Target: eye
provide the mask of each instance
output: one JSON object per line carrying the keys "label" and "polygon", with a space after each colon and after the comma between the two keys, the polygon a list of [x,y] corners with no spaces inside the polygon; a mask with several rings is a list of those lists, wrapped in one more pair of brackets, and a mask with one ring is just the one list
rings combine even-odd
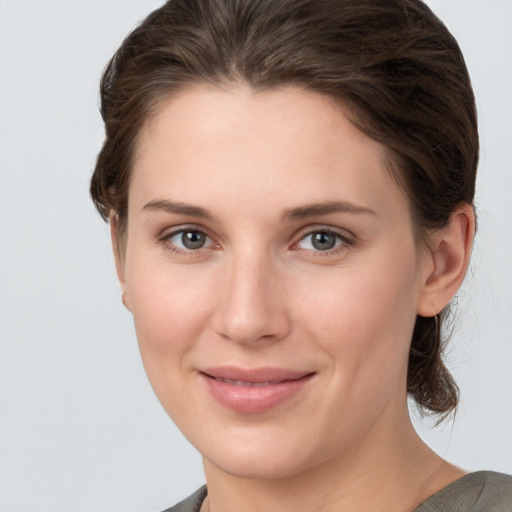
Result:
{"label": "eye", "polygon": [[335,249],[349,242],[347,238],[336,232],[328,230],[318,230],[309,233],[300,240],[297,245],[298,248],[303,250],[324,251]]}
{"label": "eye", "polygon": [[163,237],[166,243],[172,246],[173,249],[179,251],[195,251],[212,246],[214,242],[204,232],[194,229],[181,229]]}

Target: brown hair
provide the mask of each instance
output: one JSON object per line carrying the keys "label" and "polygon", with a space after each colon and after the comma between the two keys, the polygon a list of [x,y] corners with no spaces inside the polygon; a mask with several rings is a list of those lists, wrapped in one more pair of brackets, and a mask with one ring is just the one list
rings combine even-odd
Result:
{"label": "brown hair", "polygon": [[[106,68],[101,83],[101,111],[107,135],[91,181],[91,195],[103,219],[115,215],[122,233],[126,225],[130,168],[141,127],[173,92],[198,82],[221,85],[233,82],[245,82],[258,91],[293,83],[336,99],[349,111],[355,125],[388,148],[393,173],[409,197],[416,236],[420,242],[428,241],[427,230],[444,226],[458,204],[473,202],[479,145],[474,97],[464,60],[456,41],[443,24],[421,0],[171,0],[152,13],[127,37]],[[417,317],[410,353],[407,390],[424,412],[447,414],[457,406],[458,388],[442,360],[441,323],[447,313],[446,309],[438,318]]]}

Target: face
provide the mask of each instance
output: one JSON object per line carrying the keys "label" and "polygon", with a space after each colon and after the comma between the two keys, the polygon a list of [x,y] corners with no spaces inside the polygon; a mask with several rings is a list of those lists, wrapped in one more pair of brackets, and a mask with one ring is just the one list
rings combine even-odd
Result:
{"label": "face", "polygon": [[209,464],[221,471],[248,477],[283,477],[344,459],[386,433],[402,428],[406,414],[406,374],[409,346],[425,279],[425,266],[414,242],[408,201],[389,172],[383,148],[352,125],[337,106],[319,94],[292,87],[257,93],[241,86],[227,91],[205,86],[189,89],[173,97],[142,130],[130,185],[126,251],[119,266],[126,304],[133,314],[142,357],[149,379],[164,408]]}

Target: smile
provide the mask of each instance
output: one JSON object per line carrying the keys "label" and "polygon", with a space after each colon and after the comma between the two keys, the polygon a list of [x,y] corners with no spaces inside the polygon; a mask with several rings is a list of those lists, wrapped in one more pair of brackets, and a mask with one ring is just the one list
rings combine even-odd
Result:
{"label": "smile", "polygon": [[253,386],[257,387],[264,386],[268,386],[272,384],[276,384],[277,383],[268,381],[262,382],[249,382],[237,380],[225,379],[215,379],[218,380],[218,381],[237,386]]}
{"label": "smile", "polygon": [[242,414],[252,414],[261,413],[277,407],[290,400],[300,392],[314,376],[316,372],[307,372],[273,368],[266,368],[246,370],[229,367],[204,369],[199,374],[205,383],[210,395],[221,405]]}

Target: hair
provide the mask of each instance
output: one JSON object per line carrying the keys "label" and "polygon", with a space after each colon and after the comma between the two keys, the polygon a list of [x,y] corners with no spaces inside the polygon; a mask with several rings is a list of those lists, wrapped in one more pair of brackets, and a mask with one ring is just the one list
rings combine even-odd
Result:
{"label": "hair", "polygon": [[[415,236],[420,243],[428,241],[428,231],[446,226],[452,212],[462,203],[473,204],[479,147],[475,101],[466,66],[458,44],[443,24],[421,0],[170,0],[145,19],[126,38],[105,69],[101,82],[101,112],[105,125],[106,137],[97,161],[90,188],[93,201],[104,219],[115,217],[121,237],[126,228],[130,172],[141,128],[175,92],[197,83],[214,84],[221,87],[234,83],[245,83],[257,91],[295,84],[338,101],[358,128],[387,148],[391,171],[409,198]],[[441,335],[441,325],[448,312],[446,307],[438,317],[417,317],[412,338],[408,369],[407,390],[422,412],[440,414],[443,418],[457,407],[459,390],[442,359],[444,344]]]}

